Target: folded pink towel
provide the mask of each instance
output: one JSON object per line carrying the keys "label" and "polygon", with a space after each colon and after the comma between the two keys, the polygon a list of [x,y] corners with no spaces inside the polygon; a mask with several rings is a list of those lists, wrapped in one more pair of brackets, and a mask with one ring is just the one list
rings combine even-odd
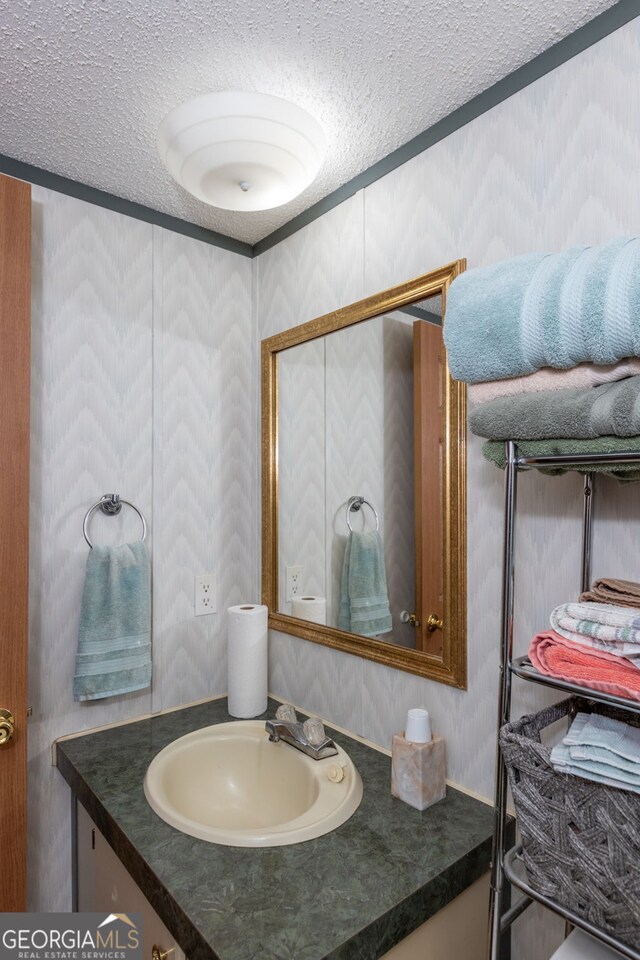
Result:
{"label": "folded pink towel", "polygon": [[550,629],[540,633],[533,638],[528,652],[529,658],[536,669],[541,673],[595,690],[640,701],[640,671],[622,658],[603,652],[586,649]]}
{"label": "folded pink towel", "polygon": [[591,363],[584,363],[568,369],[543,368],[531,374],[518,377],[469,385],[468,392],[469,402],[475,405],[485,403],[498,397],[554,390],[586,388],[635,376],[640,374],[640,358],[629,358],[610,365],[598,365]]}

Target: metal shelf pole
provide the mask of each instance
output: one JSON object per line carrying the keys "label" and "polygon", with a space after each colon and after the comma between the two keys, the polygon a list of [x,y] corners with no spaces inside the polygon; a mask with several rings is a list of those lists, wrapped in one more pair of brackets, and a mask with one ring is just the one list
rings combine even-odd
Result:
{"label": "metal shelf pole", "polygon": [[582,554],[581,565],[581,593],[590,590],[591,580],[592,531],[593,513],[594,474],[591,472],[584,475],[583,496]]}
{"label": "metal shelf pole", "polygon": [[[508,441],[505,446],[506,460],[505,475],[504,528],[505,532],[503,554],[499,704],[498,709],[498,730],[509,720],[511,697],[511,672],[509,668],[512,657],[513,641],[514,597],[515,519],[517,480],[516,447],[514,441]],[[504,887],[504,864],[507,792],[507,776],[498,742],[497,746],[494,811],[494,834],[493,838],[489,916],[489,960],[499,960],[500,953],[501,927]]]}

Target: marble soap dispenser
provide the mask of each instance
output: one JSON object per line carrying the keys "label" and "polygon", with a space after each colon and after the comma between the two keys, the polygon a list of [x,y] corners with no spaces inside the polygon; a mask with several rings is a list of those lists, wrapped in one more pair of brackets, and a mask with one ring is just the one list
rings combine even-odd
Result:
{"label": "marble soap dispenser", "polygon": [[442,737],[432,737],[428,711],[421,709],[410,709],[408,715],[404,733],[394,735],[392,745],[392,795],[404,801],[418,810],[422,810],[444,798],[446,793],[446,759],[445,742]]}

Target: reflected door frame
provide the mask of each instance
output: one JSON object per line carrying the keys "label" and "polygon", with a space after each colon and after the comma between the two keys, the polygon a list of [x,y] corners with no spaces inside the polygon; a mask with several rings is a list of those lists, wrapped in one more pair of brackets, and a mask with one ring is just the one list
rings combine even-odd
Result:
{"label": "reflected door frame", "polygon": [[443,602],[444,598],[443,565],[435,559],[443,555],[443,541],[442,518],[443,513],[442,456],[444,425],[443,395],[444,349],[441,327],[424,320],[416,320],[413,326],[414,453],[415,579],[415,614],[416,648],[437,657],[443,657],[443,632],[435,623],[442,623],[444,616]]}

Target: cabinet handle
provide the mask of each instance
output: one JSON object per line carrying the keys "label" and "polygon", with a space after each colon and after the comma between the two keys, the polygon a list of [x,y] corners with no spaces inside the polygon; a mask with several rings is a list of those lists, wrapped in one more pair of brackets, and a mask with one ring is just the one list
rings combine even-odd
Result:
{"label": "cabinet handle", "polygon": [[432,614],[428,617],[426,627],[428,632],[431,633],[437,630],[442,630],[444,625],[442,619],[438,618],[437,614]]}
{"label": "cabinet handle", "polygon": [[154,944],[152,947],[151,956],[151,960],[166,960],[169,956],[174,950],[176,948],[171,948],[168,950],[164,950],[158,945]]}

